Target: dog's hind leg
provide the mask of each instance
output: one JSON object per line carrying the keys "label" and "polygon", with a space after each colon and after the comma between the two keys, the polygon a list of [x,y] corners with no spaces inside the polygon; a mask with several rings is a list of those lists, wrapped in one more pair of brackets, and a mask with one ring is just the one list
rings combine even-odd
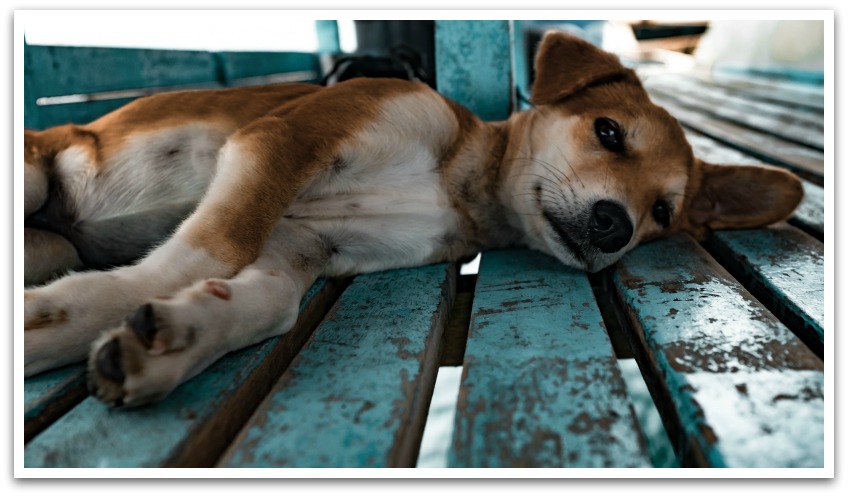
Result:
{"label": "dog's hind leg", "polygon": [[136,265],[107,272],[73,274],[44,287],[26,291],[24,305],[25,371],[27,375],[84,359],[91,343],[105,330],[113,328],[147,300],[156,296],[168,296],[200,280],[210,278],[230,278],[257,260],[274,228],[298,195],[319,174],[332,170],[342,154],[356,139],[356,131],[371,126],[387,125],[379,103],[393,95],[429,90],[404,81],[361,81],[354,80],[303,97],[255,121],[232,136],[219,153],[216,174],[201,203],[190,217],[183,222],[173,237]]}
{"label": "dog's hind leg", "polygon": [[197,374],[225,354],[288,331],[297,320],[299,303],[306,290],[315,280],[330,257],[330,249],[317,234],[305,228],[281,222],[259,259],[231,279],[204,279],[170,297],[150,299],[120,326],[104,334],[94,344],[89,360],[89,387],[93,395],[108,404],[134,406],[161,399],[180,384]]}

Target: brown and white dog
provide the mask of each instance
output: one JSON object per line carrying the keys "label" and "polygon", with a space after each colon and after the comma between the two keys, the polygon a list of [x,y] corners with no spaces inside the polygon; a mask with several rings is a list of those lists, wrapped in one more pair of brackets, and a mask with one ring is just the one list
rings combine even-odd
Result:
{"label": "brown and white dog", "polygon": [[713,166],[695,158],[676,119],[650,101],[634,72],[623,67],[617,58],[575,38],[555,33],[545,36],[536,61],[537,77],[531,98],[536,107],[498,123],[481,122],[470,111],[420,84],[389,79],[356,79],[327,88],[298,84],[242,89],[172,93],[142,98],[86,126],[67,125],[25,135],[26,280],[33,284],[70,269],[103,268],[130,261],[167,237],[138,263],[113,270],[75,273],[25,293],[25,372],[29,375],[89,357],[91,393],[111,405],[137,405],[157,400],[225,354],[287,330],[294,324],[302,294],[319,277],[345,275],[459,259],[493,247],[525,246],[547,253],[576,269],[596,271],[610,265],[639,243],[683,230],[703,239],[709,229],[762,226],[788,217],[802,197],[802,185],[793,174],[771,167]]}

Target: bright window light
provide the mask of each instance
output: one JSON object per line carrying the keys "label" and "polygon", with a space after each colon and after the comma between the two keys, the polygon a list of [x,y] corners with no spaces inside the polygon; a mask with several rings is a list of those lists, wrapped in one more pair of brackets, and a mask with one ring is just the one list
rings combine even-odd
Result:
{"label": "bright window light", "polygon": [[315,20],[287,18],[287,11],[270,11],[256,16],[247,11],[204,12],[201,17],[190,11],[118,11],[96,12],[91,15],[81,15],[73,11],[66,11],[54,16],[48,12],[28,21],[24,27],[27,43],[41,45],[96,46],[219,51],[281,51],[314,52],[318,50]]}

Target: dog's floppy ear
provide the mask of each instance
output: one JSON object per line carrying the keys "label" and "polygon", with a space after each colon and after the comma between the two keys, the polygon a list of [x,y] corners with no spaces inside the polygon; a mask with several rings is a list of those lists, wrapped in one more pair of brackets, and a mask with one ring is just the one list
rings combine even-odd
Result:
{"label": "dog's floppy ear", "polygon": [[701,240],[705,239],[709,231],[715,229],[752,228],[764,226],[787,218],[799,204],[803,196],[803,187],[801,181],[793,174],[780,168],[768,166],[754,166],[714,165],[696,159],[696,173],[700,173],[700,183],[688,208],[685,229]]}
{"label": "dog's floppy ear", "polygon": [[591,84],[601,80],[618,77],[632,72],[620,64],[617,56],[599,49],[590,43],[572,35],[554,31],[548,31],[542,41],[535,60],[536,78],[533,85],[531,101],[535,105],[550,104],[569,96]]}

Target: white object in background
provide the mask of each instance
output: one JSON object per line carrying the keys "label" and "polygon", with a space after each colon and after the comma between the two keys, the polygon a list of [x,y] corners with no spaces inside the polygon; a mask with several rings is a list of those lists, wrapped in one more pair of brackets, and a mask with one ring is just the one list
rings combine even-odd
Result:
{"label": "white object in background", "polygon": [[711,22],[708,29],[702,38],[695,53],[696,63],[700,66],[710,67],[714,65],[744,67],[755,69],[776,69],[781,70],[792,69],[806,71],[824,71],[824,21],[788,20],[746,21],[716,20]]}

